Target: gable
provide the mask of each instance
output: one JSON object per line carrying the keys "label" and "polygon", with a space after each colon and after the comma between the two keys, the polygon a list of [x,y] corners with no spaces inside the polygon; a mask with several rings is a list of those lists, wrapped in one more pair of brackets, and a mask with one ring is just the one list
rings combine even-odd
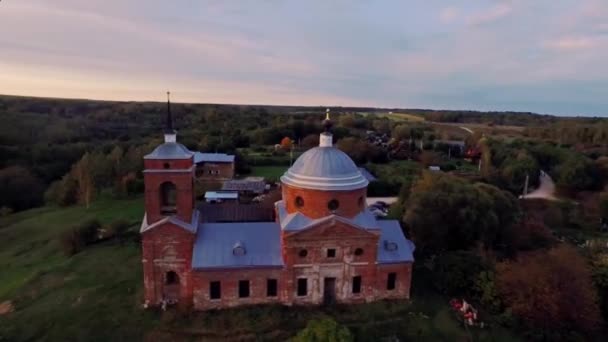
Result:
{"label": "gable", "polygon": [[198,210],[195,210],[192,215],[192,222],[185,222],[176,217],[170,216],[162,219],[149,225],[147,218],[147,215],[144,215],[140,229],[141,234],[164,227],[173,227],[192,234],[196,234],[198,227],[199,214]]}
{"label": "gable", "polygon": [[286,240],[310,241],[315,240],[331,240],[354,239],[377,239],[379,232],[375,232],[374,230],[367,230],[349,223],[345,220],[341,220],[339,216],[333,216],[326,220],[316,223],[305,229],[285,235]]}

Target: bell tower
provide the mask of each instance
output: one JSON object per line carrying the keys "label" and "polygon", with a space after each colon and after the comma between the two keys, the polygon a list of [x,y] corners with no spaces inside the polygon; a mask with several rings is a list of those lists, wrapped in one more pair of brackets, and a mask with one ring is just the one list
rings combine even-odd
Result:
{"label": "bell tower", "polygon": [[156,147],[154,151],[144,157],[145,207],[148,223],[151,224],[169,216],[175,217],[184,222],[191,222],[194,209],[194,173],[195,167],[193,159],[193,153],[177,141],[177,134],[173,127],[171,114],[170,93],[167,91],[167,109],[164,133],[164,143]]}

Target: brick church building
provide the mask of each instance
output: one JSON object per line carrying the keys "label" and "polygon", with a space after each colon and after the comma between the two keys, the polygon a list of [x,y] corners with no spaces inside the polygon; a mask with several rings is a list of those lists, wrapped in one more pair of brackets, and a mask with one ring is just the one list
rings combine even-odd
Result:
{"label": "brick church building", "polygon": [[176,141],[176,133],[171,129],[170,113],[164,143],[144,157],[145,199],[145,214],[141,227],[145,303],[151,306],[176,303],[192,305],[194,309],[201,310],[267,303],[280,303],[286,305],[316,305],[326,303],[361,303],[388,298],[409,299],[414,245],[404,235],[398,221],[376,219],[366,206],[367,180],[348,156],[333,146],[329,120],[325,120],[327,130],[320,135],[320,145],[305,152],[281,178],[282,200],[275,203],[275,219],[264,222],[207,222],[204,213],[198,210],[194,198],[194,183],[196,168],[194,153]]}

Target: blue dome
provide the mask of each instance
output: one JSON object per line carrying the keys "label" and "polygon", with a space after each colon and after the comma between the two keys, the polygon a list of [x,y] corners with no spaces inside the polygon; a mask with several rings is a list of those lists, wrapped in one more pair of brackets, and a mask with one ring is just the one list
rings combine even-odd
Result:
{"label": "blue dome", "polygon": [[281,178],[282,183],[295,187],[320,190],[351,190],[363,188],[368,185],[367,179],[363,176],[358,168],[349,156],[335,147],[329,146],[321,146],[310,149],[300,156],[293,165]]}

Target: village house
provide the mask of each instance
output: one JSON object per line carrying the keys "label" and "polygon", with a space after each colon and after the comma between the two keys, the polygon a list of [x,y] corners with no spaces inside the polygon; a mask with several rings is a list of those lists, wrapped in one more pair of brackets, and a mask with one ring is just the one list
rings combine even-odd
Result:
{"label": "village house", "polygon": [[367,180],[349,157],[332,145],[331,122],[326,119],[326,131],[320,135],[320,145],[303,153],[281,178],[282,199],[275,203],[274,219],[260,222],[211,222],[205,218],[211,215],[201,208],[215,208],[211,205],[196,207],[194,196],[194,179],[197,168],[194,154],[178,142],[169,120],[164,142],[144,158],[145,198],[145,214],[141,226],[145,303],[149,306],[177,303],[191,305],[196,311],[266,303],[280,303],[286,305],[316,305],[324,303],[363,303],[387,298],[396,299],[409,299],[414,246],[405,236],[397,220],[377,220],[366,205]]}

